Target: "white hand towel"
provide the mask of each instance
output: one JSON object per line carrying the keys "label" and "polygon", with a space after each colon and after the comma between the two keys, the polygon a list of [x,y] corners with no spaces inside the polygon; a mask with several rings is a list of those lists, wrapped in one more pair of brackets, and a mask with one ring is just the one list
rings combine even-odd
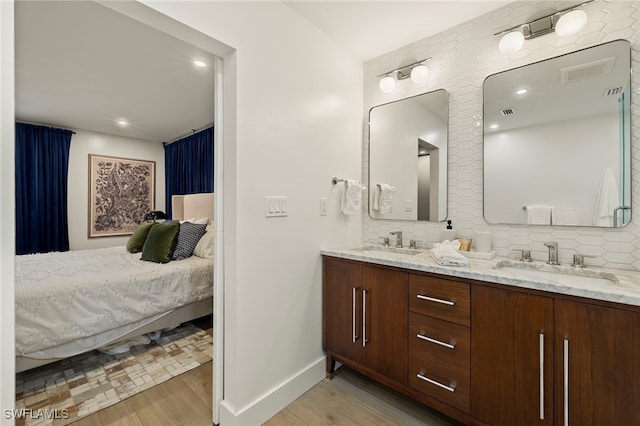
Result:
{"label": "white hand towel", "polygon": [[466,266],[469,264],[469,260],[463,255],[458,252],[460,244],[458,240],[450,241],[446,240],[441,243],[434,243],[433,247],[430,251],[431,255],[438,264],[446,266]]}
{"label": "white hand towel", "polygon": [[568,225],[577,226],[577,215],[575,209],[568,207],[559,207],[555,209],[554,208],[552,220],[553,225]]}
{"label": "white hand towel", "polygon": [[527,224],[540,225],[551,225],[553,207],[549,206],[541,205],[530,205],[526,206],[527,218]]}
{"label": "white hand towel", "polygon": [[593,221],[593,226],[613,226],[613,210],[620,206],[620,200],[617,180],[611,169],[607,168],[604,173],[596,195],[596,200]]}
{"label": "white hand towel", "polygon": [[376,185],[376,189],[374,193],[373,208],[376,212],[377,211],[382,214],[391,213],[393,212],[393,195],[396,190],[394,186],[388,184],[380,183]]}
{"label": "white hand towel", "polygon": [[355,180],[346,179],[344,185],[343,196],[341,200],[341,212],[346,215],[356,215],[360,213],[362,209],[362,194],[365,189],[366,191],[366,186]]}

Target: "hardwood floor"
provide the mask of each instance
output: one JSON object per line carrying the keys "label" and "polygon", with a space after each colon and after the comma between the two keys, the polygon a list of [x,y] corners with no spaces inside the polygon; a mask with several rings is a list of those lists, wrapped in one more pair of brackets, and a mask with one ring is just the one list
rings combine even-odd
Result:
{"label": "hardwood floor", "polygon": [[212,422],[212,361],[150,389],[81,419],[73,423],[74,426],[106,426],[110,425],[127,426],[171,426],[175,425],[194,426],[210,426]]}
{"label": "hardwood floor", "polygon": [[360,426],[373,425],[395,425],[456,426],[460,424],[396,392],[386,388],[344,367],[336,371],[333,380],[325,379],[318,384],[264,424],[264,426],[338,425]]}

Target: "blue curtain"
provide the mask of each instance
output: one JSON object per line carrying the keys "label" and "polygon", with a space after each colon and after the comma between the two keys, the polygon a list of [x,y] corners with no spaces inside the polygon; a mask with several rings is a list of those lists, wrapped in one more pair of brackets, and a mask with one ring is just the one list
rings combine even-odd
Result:
{"label": "blue curtain", "polygon": [[16,123],[15,142],[16,228],[16,255],[56,251],[69,251],[67,208],[67,182],[70,144],[72,135],[71,131],[27,124]]}
{"label": "blue curtain", "polygon": [[212,127],[164,146],[165,154],[165,184],[167,217],[172,217],[171,206],[171,195],[179,195],[214,191],[214,152],[213,127]]}

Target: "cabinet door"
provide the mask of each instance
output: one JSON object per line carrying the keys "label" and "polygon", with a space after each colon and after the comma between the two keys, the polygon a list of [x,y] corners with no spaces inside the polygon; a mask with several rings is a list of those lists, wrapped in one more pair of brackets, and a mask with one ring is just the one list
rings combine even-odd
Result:
{"label": "cabinet door", "polygon": [[494,426],[533,425],[553,425],[553,299],[510,291],[479,286],[473,286],[472,291],[471,330],[471,414]]}
{"label": "cabinet door", "polygon": [[361,308],[362,286],[362,265],[332,258],[324,258],[323,320],[323,333],[324,349],[332,351],[355,361],[361,362],[361,347],[362,313]]}
{"label": "cabinet door", "polygon": [[640,425],[640,314],[621,310],[573,302],[557,300],[555,305],[556,327],[556,375],[556,396],[555,407],[556,425],[578,425],[582,426],[597,425]]}
{"label": "cabinet door", "polygon": [[363,308],[365,312],[364,319],[363,334],[364,342],[362,356],[363,364],[380,373],[403,384],[407,384],[407,357],[408,295],[408,273],[368,265],[363,267]]}

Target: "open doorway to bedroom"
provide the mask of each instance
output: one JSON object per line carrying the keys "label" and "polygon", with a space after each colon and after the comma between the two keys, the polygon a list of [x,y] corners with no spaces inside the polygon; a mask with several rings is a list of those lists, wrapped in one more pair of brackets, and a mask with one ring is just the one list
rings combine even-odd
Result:
{"label": "open doorway to bedroom", "polygon": [[[98,251],[121,248],[130,242],[130,232],[101,237],[91,236],[91,191],[96,184],[91,175],[91,156],[101,155],[107,163],[122,159],[127,168],[136,168],[138,159],[150,167],[145,174],[154,178],[146,184],[152,189],[150,210],[166,212],[172,208],[165,198],[167,191],[163,144],[181,140],[211,128],[215,139],[216,167],[222,167],[218,146],[222,131],[215,124],[222,115],[220,107],[223,45],[136,2],[15,2],[16,68],[16,121],[31,126],[42,126],[73,131],[69,156],[68,195],[69,249],[88,254],[84,260],[74,260],[88,275],[92,271],[103,279],[105,275]],[[222,252],[218,249],[215,258],[202,255],[212,270],[190,274],[211,277],[213,298],[189,301],[172,293],[154,300],[140,288],[150,291],[166,278],[159,277],[147,283],[128,282],[142,298],[133,305],[119,305],[118,299],[131,299],[122,290],[104,287],[100,295],[78,288],[71,293],[88,296],[79,306],[71,297],[49,298],[48,310],[69,312],[82,307],[81,318],[53,326],[53,320],[33,316],[16,296],[16,354],[39,360],[60,357],[63,363],[78,361],[99,368],[83,376],[77,374],[82,368],[67,365],[57,374],[38,381],[68,382],[67,394],[86,394],[86,400],[65,405],[60,394],[49,407],[56,416],[91,419],[85,415],[113,404],[129,404],[104,415],[164,415],[161,408],[183,407],[177,416],[203,414],[218,423],[217,404],[222,398]],[[112,342],[125,335],[146,334],[139,342],[153,336],[155,319],[161,322],[170,308],[165,307],[144,318],[131,316],[131,311],[150,312],[150,306],[172,298],[180,299],[189,306],[176,317],[189,323],[166,332],[154,343],[126,348],[115,348],[114,353],[70,356],[101,345],[97,334]],[[45,324],[43,331],[20,333],[19,314],[34,319],[28,327]],[[40,272],[50,277],[55,267],[67,273],[71,270],[50,254],[50,268]],[[221,213],[221,182],[214,179],[215,211]],[[86,350],[68,347],[56,354],[50,349],[77,339]],[[86,306],[91,298],[101,304],[107,314]],[[32,373],[34,364],[17,362],[17,367]],[[17,402],[16,408],[28,408],[34,399],[31,392],[31,402]],[[16,379],[17,388],[24,390],[24,375]],[[54,336],[49,332],[54,328],[63,331],[64,336]],[[130,356],[136,359],[137,365],[122,364]],[[166,286],[180,291],[179,280]],[[170,269],[184,260],[162,264]],[[202,285],[190,293],[203,295]],[[40,302],[31,300],[31,306],[45,306]],[[40,409],[45,397],[36,397]],[[210,222],[204,233],[216,225]],[[168,395],[174,398],[174,403],[164,398]],[[81,329],[94,330],[83,335]],[[192,218],[173,216],[184,221]],[[223,176],[218,168],[214,176]],[[112,305],[106,302],[115,297]]]}

